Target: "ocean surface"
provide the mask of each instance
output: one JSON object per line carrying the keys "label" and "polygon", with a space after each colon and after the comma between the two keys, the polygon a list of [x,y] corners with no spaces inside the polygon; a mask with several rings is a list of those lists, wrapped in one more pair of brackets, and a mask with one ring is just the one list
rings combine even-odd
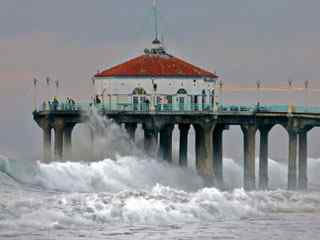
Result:
{"label": "ocean surface", "polygon": [[[193,170],[183,169],[148,159],[140,159],[133,157],[120,157],[114,160],[109,159],[92,163],[72,162],[44,164],[37,162],[28,164],[0,156],[0,239],[162,239],[299,239],[320,239],[320,193],[317,188],[319,178],[320,160],[310,159],[310,169],[315,172],[309,176],[313,190],[306,192],[293,192],[280,190],[247,192],[240,188],[224,191],[213,188],[203,188],[203,181]],[[231,160],[226,158],[225,163],[226,174],[232,175],[235,182],[241,183],[241,167]],[[280,164],[271,161],[273,167],[283,168]],[[285,173],[276,176],[285,182]],[[225,181],[229,186],[236,183]]]}
{"label": "ocean surface", "polygon": [[50,164],[44,164],[39,161],[27,161],[23,159],[15,159],[0,155],[0,239],[26,239],[30,240],[51,239],[113,239],[158,239],[247,239],[316,240],[320,239],[320,159],[309,159],[309,192],[293,192],[281,189],[286,189],[287,167],[270,158],[270,185],[273,190],[247,192],[242,189],[242,165],[232,159],[224,159],[224,172],[226,191],[221,191],[215,188],[205,188],[202,180],[193,169],[182,168],[147,157],[139,151],[138,147],[130,142],[124,132],[110,122],[96,118],[92,120],[92,125],[99,130],[101,138],[97,140],[95,152],[105,160],[93,162],[84,161],[80,162],[54,162]]}

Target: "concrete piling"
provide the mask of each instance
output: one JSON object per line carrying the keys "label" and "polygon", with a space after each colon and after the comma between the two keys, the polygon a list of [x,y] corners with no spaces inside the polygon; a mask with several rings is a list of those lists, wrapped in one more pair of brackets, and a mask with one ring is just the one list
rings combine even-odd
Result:
{"label": "concrete piling", "polygon": [[163,126],[160,131],[160,146],[159,153],[160,159],[164,160],[168,162],[172,162],[172,134],[174,127],[174,125],[173,124],[169,124],[164,126]]}
{"label": "concrete piling", "polygon": [[289,132],[289,147],[288,166],[288,189],[291,190],[296,190],[297,184],[297,132],[293,130],[290,129]]}
{"label": "concrete piling", "polygon": [[257,129],[255,125],[251,125],[247,124],[249,125],[242,125],[241,128],[243,133],[244,141],[244,189],[247,190],[255,190],[256,186],[256,181],[255,176],[256,178],[255,167],[255,145],[256,143],[255,138]]}
{"label": "concrete piling", "polygon": [[298,188],[301,190],[306,190],[307,188],[308,183],[307,170],[307,158],[308,154],[307,147],[307,131],[306,131],[299,133],[299,167],[298,184]]}
{"label": "concrete piling", "polygon": [[179,165],[185,167],[187,166],[188,152],[188,137],[190,126],[190,124],[179,124],[180,136],[179,156]]}
{"label": "concrete piling", "polygon": [[213,133],[213,150],[214,148],[213,155],[213,162],[215,174],[216,182],[218,187],[223,188],[223,141],[223,131],[225,130],[225,126],[223,125],[217,125],[214,130]]}
{"label": "concrete piling", "polygon": [[137,123],[125,123],[125,128],[130,138],[134,143],[135,140],[135,135],[137,127]]}
{"label": "concrete piling", "polygon": [[72,132],[74,128],[75,124],[65,124],[63,132],[64,132],[63,145],[63,158],[66,160],[71,160],[72,158]]}
{"label": "concrete piling", "polygon": [[259,126],[260,138],[260,143],[259,162],[259,189],[264,190],[268,189],[269,181],[268,169],[269,163],[268,164],[269,154],[269,133],[272,127],[273,126],[268,125],[264,125],[260,127]]}
{"label": "concrete piling", "polygon": [[211,123],[213,124],[205,124],[201,125],[199,124],[195,124],[194,126],[196,133],[196,166],[199,174],[206,180],[207,184],[214,184],[215,178],[214,163],[212,159],[213,157],[213,133],[215,126],[215,124]]}
{"label": "concrete piling", "polygon": [[149,128],[145,126],[144,127],[144,146],[145,152],[149,155],[153,157],[155,157],[155,153],[157,145],[158,139],[158,132],[153,128]]}
{"label": "concrete piling", "polygon": [[55,127],[54,125],[55,139],[54,137],[55,151],[55,156],[57,160],[62,160],[63,158],[63,144],[64,130],[63,126],[57,125]]}
{"label": "concrete piling", "polygon": [[52,160],[51,145],[52,145],[51,138],[52,138],[51,133],[52,128],[47,123],[47,126],[43,126],[42,131],[43,129],[43,161],[47,163],[48,163]]}

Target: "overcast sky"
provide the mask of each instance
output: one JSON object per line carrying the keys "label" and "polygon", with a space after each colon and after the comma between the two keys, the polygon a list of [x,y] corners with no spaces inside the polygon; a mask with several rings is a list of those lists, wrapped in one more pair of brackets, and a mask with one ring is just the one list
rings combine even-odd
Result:
{"label": "overcast sky", "polygon": [[[0,105],[1,109],[0,122],[0,150],[13,153],[19,152],[31,157],[40,144],[40,131],[32,121],[32,78],[36,77],[43,81],[46,76],[61,80],[63,88],[63,93],[82,100],[90,94],[90,77],[98,70],[121,62],[142,52],[144,48],[148,47],[153,38],[152,0],[0,0]],[[304,80],[310,79],[314,87],[319,86],[320,30],[319,0],[243,0],[239,1],[229,0],[159,0],[160,10],[160,28],[169,52],[210,70],[214,70],[229,84],[245,84],[254,85],[257,80],[262,80],[265,85],[286,84],[288,77],[292,78],[296,85],[302,85]]]}

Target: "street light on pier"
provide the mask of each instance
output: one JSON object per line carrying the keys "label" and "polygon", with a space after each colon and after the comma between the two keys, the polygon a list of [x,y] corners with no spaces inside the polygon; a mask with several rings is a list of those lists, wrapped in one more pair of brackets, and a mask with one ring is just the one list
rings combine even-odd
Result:
{"label": "street light on pier", "polygon": [[35,78],[33,79],[34,93],[34,97],[33,102],[34,106],[34,110],[37,110],[37,86],[39,81],[37,81],[39,80]]}
{"label": "street light on pier", "polygon": [[222,80],[220,80],[219,83],[219,87],[220,101],[220,105],[223,110],[223,90],[224,84]]}
{"label": "street light on pier", "polygon": [[92,96],[92,100],[94,101],[96,93],[95,85],[96,81],[95,77],[93,77],[91,78],[92,84],[92,92],[93,90],[92,94],[93,92]]}
{"label": "street light on pier", "polygon": [[288,113],[292,113],[293,111],[293,80],[289,78],[288,81],[288,90],[289,100]]}
{"label": "street light on pier", "polygon": [[304,99],[305,103],[305,108],[308,108],[309,106],[309,92],[310,82],[311,81],[307,80],[304,82],[305,92],[305,101]]}
{"label": "street light on pier", "polygon": [[261,89],[262,81],[258,80],[256,83],[257,91],[257,107],[259,107],[261,102]]}

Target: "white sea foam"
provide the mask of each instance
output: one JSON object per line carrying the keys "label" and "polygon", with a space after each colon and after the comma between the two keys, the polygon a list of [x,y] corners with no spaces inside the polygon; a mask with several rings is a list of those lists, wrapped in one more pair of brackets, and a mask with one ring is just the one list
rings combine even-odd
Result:
{"label": "white sea foam", "polygon": [[[89,163],[81,162],[53,162],[49,164],[45,164],[38,162],[33,163],[5,158],[0,158],[0,171],[8,175],[21,182],[43,187],[47,189],[70,192],[116,192],[126,190],[141,190],[150,189],[158,183],[164,186],[169,186],[178,189],[189,191],[195,191],[203,186],[203,182],[200,176],[194,170],[183,168],[155,160],[151,159],[140,159],[136,157],[122,157],[118,156],[116,160],[107,159],[102,161]],[[225,184],[228,189],[242,188],[243,168],[231,159],[224,159],[224,176]],[[287,180],[287,166],[270,159],[269,176],[271,189],[275,189],[280,188],[285,189]],[[312,189],[319,189],[318,183],[320,168],[320,159],[309,159],[309,184]]]}
{"label": "white sea foam", "polygon": [[[210,222],[224,220],[232,220],[258,216],[264,216],[270,213],[291,213],[320,212],[320,192],[291,192],[283,190],[247,192],[240,188],[224,192],[214,188],[203,188],[201,179],[194,171],[173,166],[159,162],[155,160],[139,159],[132,157],[118,157],[116,161],[108,160],[92,163],[56,163],[46,164],[38,163],[27,167],[26,169],[33,167],[28,182],[49,190],[56,190],[60,192],[43,194],[47,191],[23,192],[23,199],[18,191],[13,191],[9,201],[0,203],[0,215],[5,216],[0,222],[0,228],[13,225],[26,226],[41,226],[61,228],[73,225],[110,224],[171,224],[197,222]],[[234,180],[228,180],[231,186],[242,177],[242,168],[228,158],[225,162],[225,179],[232,175]],[[17,179],[21,181],[26,178],[26,174],[19,179],[21,168],[16,167],[17,162],[2,158],[1,171]],[[310,166],[314,169],[318,169],[320,160],[310,160]],[[271,170],[276,167],[277,163],[271,163]],[[319,179],[315,172],[314,178]],[[4,177],[0,175],[0,179]]]}
{"label": "white sea foam", "polygon": [[[24,200],[14,201],[7,207],[9,211],[14,212],[16,216],[11,216],[16,224],[28,226],[66,227],[72,225],[113,224],[150,224],[154,225],[190,223],[197,222],[204,222],[208,223],[217,221],[228,220],[237,220],[251,217],[264,216],[274,213],[298,213],[313,212],[315,213],[320,211],[320,193],[309,193],[289,192],[280,190],[276,191],[262,192],[246,192],[241,189],[237,189],[230,192],[222,192],[214,188],[204,188],[194,192],[188,192],[156,184],[157,185],[147,191],[123,191],[116,193],[77,193],[57,195],[40,199],[34,198],[30,199],[26,196]],[[6,224],[10,224],[11,220],[0,222],[0,226]]]}
{"label": "white sea foam", "polygon": [[[15,226],[32,226],[62,228],[72,225],[111,224],[171,224],[195,222],[213,222],[219,220],[239,219],[257,216],[264,216],[270,213],[287,212],[301,213],[310,212],[320,212],[320,192],[291,192],[283,190],[247,192],[241,189],[243,174],[242,166],[232,159],[224,159],[224,179],[229,191],[223,191],[213,188],[203,188],[203,181],[194,170],[186,169],[145,157],[118,127],[108,120],[99,121],[97,128],[107,128],[98,140],[95,147],[105,149],[102,153],[98,148],[99,154],[108,155],[112,158],[94,162],[54,162],[47,164],[10,159],[4,156],[0,156],[0,188],[0,195],[5,197],[0,198],[0,230]],[[285,187],[287,179],[287,166],[270,159],[270,185],[274,188]],[[312,187],[319,189],[318,183],[320,168],[320,159],[309,159],[309,182]],[[37,187],[35,191],[24,190],[20,192],[19,184],[13,191],[9,182],[14,183],[19,182]],[[113,128],[117,128],[118,136],[113,134]],[[108,152],[113,150],[112,155]],[[122,156],[116,155],[120,152]]]}

